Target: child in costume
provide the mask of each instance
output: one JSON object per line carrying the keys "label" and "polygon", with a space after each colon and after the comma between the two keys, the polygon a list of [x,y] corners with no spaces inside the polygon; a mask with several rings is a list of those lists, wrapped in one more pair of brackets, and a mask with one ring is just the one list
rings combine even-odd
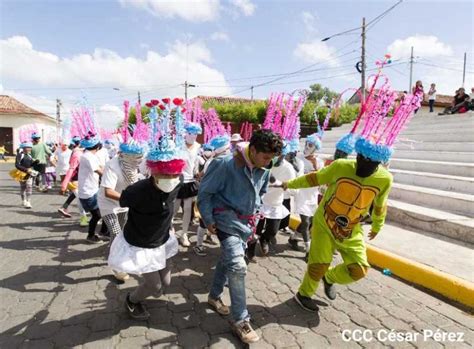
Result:
{"label": "child in costume", "polygon": [[[137,102],[136,110],[137,126],[133,130],[133,137],[129,131],[129,102],[125,100],[124,105],[125,119],[121,131],[122,141],[119,147],[119,154],[106,163],[102,178],[98,195],[98,202],[103,221],[107,226],[112,238],[118,235],[122,230],[123,224],[126,217],[126,209],[121,209],[119,202],[122,191],[139,180],[138,167],[142,161],[145,150],[145,143],[148,139],[148,130],[145,124],[137,120],[142,117],[140,113],[141,107]],[[128,274],[114,271],[114,276],[121,281],[128,279]]]}
{"label": "child in costume", "polygon": [[185,140],[185,146],[183,146],[185,156],[186,164],[183,174],[184,181],[175,203],[175,214],[177,213],[181,204],[183,208],[182,227],[181,231],[177,232],[181,245],[185,247],[189,247],[188,229],[191,222],[193,204],[198,193],[199,186],[196,177],[199,164],[198,156],[200,148],[200,144],[196,141],[197,135],[202,134],[202,129],[200,125],[196,123],[188,122],[185,126],[186,133]]}
{"label": "child in costume", "polygon": [[[261,198],[266,192],[270,174],[271,163],[274,157],[279,155],[283,145],[280,136],[268,130],[259,130],[254,133],[248,145],[243,144],[237,147],[237,151],[231,156],[224,157],[213,160],[206,173],[201,183],[197,203],[202,217],[209,231],[217,235],[221,244],[221,255],[217,264],[213,281],[208,299],[209,305],[217,312],[222,315],[232,314],[232,329],[245,344],[258,341],[259,337],[249,324],[250,317],[246,306],[245,279],[247,267],[244,256],[247,241],[255,229],[257,211],[261,205]],[[231,301],[231,310],[223,302],[221,298],[226,282],[229,286]]]}
{"label": "child in costume", "polygon": [[20,193],[23,207],[30,209],[32,208],[31,203],[31,199],[33,184],[33,180],[37,172],[32,169],[36,161],[32,157],[31,153],[32,147],[32,142],[28,141],[23,141],[20,146],[23,152],[19,152],[16,157],[15,166],[18,171],[21,171],[21,176],[18,176],[17,180],[20,182]]}
{"label": "child in costume", "polygon": [[[180,177],[186,165],[185,155],[182,150],[184,129],[180,105],[174,110],[167,104],[158,125],[158,115],[156,106],[151,107],[150,115],[151,133],[147,158],[147,164],[151,176],[127,187],[120,196],[120,206],[129,208],[128,218],[123,231],[113,240],[108,260],[109,266],[114,270],[130,274],[137,274],[143,276],[140,285],[132,292],[127,294],[125,302],[126,309],[131,317],[137,319],[147,319],[150,315],[143,302],[149,296],[159,296],[163,288],[170,285],[171,272],[167,260],[178,253],[178,241],[172,232],[172,221],[174,204],[177,197],[181,182]],[[175,117],[175,124],[171,125],[171,110]],[[175,132],[174,140],[172,133],[173,128]]]}
{"label": "child in costume", "polygon": [[[231,145],[230,140],[227,134],[224,135],[219,135],[210,140],[209,144],[205,145],[212,149],[213,149],[213,155],[204,164],[202,172],[203,177],[213,160],[225,157],[230,154],[230,149]],[[196,245],[193,249],[196,254],[200,256],[206,256],[207,254],[203,246],[204,238],[206,238],[206,242],[212,245],[216,245],[217,244],[212,237],[208,231],[204,222],[201,217],[199,221],[199,226],[197,232],[197,238]]]}
{"label": "child in costume", "polygon": [[[315,294],[320,281],[323,281],[326,296],[332,300],[336,298],[335,284],[348,284],[362,279],[367,273],[369,267],[360,219],[373,203],[372,224],[369,239],[375,238],[382,228],[385,220],[388,196],[392,182],[392,175],[380,164],[388,162],[393,151],[392,147],[396,137],[415,109],[419,107],[422,98],[419,94],[408,96],[400,106],[395,108],[392,118],[385,118],[396,100],[396,93],[389,88],[388,78],[375,96],[374,89],[381,76],[380,70],[375,77],[367,98],[362,103],[359,115],[351,131],[349,139],[355,140],[356,160],[339,159],[333,162],[330,166],[283,184],[283,188],[308,188],[327,183],[328,187],[313,219],[312,236],[307,269],[301,285],[295,296],[296,301],[304,310],[317,311],[319,307],[311,297]],[[338,250],[343,258],[343,263],[330,268],[334,250]],[[357,137],[355,132],[363,119],[364,123],[362,131]],[[386,63],[377,63],[382,66]]]}

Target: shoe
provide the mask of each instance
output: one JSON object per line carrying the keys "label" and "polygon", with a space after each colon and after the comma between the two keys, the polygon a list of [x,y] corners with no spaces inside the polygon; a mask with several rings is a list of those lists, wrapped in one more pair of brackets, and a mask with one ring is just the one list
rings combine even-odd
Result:
{"label": "shoe", "polygon": [[230,314],[230,309],[228,306],[224,304],[221,298],[216,299],[210,298],[212,297],[208,296],[208,303],[213,310],[214,310],[221,315],[226,315]]}
{"label": "shoe", "polygon": [[87,227],[89,224],[89,220],[87,216],[82,216],[80,219],[79,223],[80,227]]}
{"label": "shoe", "polygon": [[179,241],[183,247],[190,247],[190,245],[191,245],[188,237],[186,233],[184,234],[180,237],[179,236]]}
{"label": "shoe", "polygon": [[150,313],[147,310],[145,306],[141,302],[135,303],[133,303],[130,299],[130,293],[128,293],[126,298],[125,301],[125,307],[130,317],[131,317],[138,320],[146,320],[150,317]]}
{"label": "shoe", "polygon": [[233,324],[232,327],[233,333],[237,335],[242,342],[247,344],[256,342],[260,339],[258,335],[253,329],[250,324],[251,323],[247,320],[241,322],[237,324]]}
{"label": "shoe", "polygon": [[284,227],[286,228],[281,229],[282,233],[289,235],[293,234],[292,233],[292,232],[288,227]]}
{"label": "shoe", "polygon": [[203,257],[208,255],[207,254],[205,251],[204,246],[195,246],[193,249],[196,255]]}
{"label": "shoe", "polygon": [[336,289],[334,284],[330,284],[326,279],[324,275],[322,279],[323,280],[324,288],[325,295],[331,300],[335,300],[337,296]]}
{"label": "shoe", "polygon": [[206,234],[205,237],[204,242],[210,245],[213,245],[214,246],[219,244],[218,241],[215,240],[212,235]]}
{"label": "shoe", "polygon": [[128,273],[123,272],[113,271],[114,275],[115,278],[120,281],[125,281],[129,279],[130,277]]}
{"label": "shoe", "polygon": [[22,200],[22,206],[25,207],[26,207],[27,200],[26,202],[26,200]]}
{"label": "shoe", "polygon": [[50,186],[49,184],[47,187],[48,190],[51,190],[52,188],[51,184]]}
{"label": "shoe", "polygon": [[102,241],[97,235],[93,235],[91,236],[87,236],[87,238],[86,239],[88,243],[95,244],[99,244],[103,243],[103,239]]}
{"label": "shoe", "polygon": [[302,296],[299,292],[297,292],[294,297],[295,301],[305,310],[311,312],[316,312],[320,309],[319,308],[315,301],[309,297]]}
{"label": "shoe", "polygon": [[26,201],[24,207],[28,209],[31,209],[32,207],[31,203],[29,202],[31,201]]}
{"label": "shoe", "polygon": [[261,240],[260,242],[260,246],[261,252],[263,256],[267,256],[269,252],[269,246],[267,242]]}
{"label": "shoe", "polygon": [[294,251],[298,251],[300,250],[298,245],[298,241],[295,239],[291,239],[291,237],[288,241],[288,242],[290,246]]}
{"label": "shoe", "polygon": [[73,216],[66,210],[68,209],[63,208],[59,208],[58,211],[60,213],[65,217],[67,218],[71,218]]}

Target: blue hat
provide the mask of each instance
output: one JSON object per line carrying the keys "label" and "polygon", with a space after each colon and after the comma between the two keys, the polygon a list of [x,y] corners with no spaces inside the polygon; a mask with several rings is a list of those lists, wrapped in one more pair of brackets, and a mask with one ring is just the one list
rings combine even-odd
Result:
{"label": "blue hat", "polygon": [[32,139],[39,139],[42,137],[36,132],[34,132],[31,136]]}
{"label": "blue hat", "polygon": [[287,140],[283,140],[283,147],[281,153],[281,155],[286,155],[291,152],[291,147],[288,141]]}
{"label": "blue hat", "polygon": [[188,122],[184,127],[185,131],[189,134],[197,135],[202,133],[202,129],[200,125],[198,123]]}
{"label": "blue hat", "polygon": [[339,140],[336,144],[336,149],[337,149],[349,155],[353,153],[355,146],[355,145],[357,138],[353,133],[348,133]]}
{"label": "blue hat", "polygon": [[[131,142],[127,143],[123,143],[119,145],[120,152],[128,154],[139,155],[143,155],[145,151],[145,147],[142,145],[132,140]],[[111,144],[112,142],[108,143]]]}
{"label": "blue hat", "polygon": [[290,152],[294,152],[294,153],[298,152],[299,148],[299,139],[297,138],[293,138],[289,143],[290,148]]}
{"label": "blue hat", "polygon": [[214,150],[221,148],[230,144],[230,139],[228,135],[219,135],[210,140],[209,144],[213,149]]}
{"label": "blue hat", "polygon": [[94,135],[88,135],[83,139],[82,139],[80,143],[81,147],[87,149],[95,147],[96,145],[100,143],[100,139]]}
{"label": "blue hat", "polygon": [[202,149],[205,151],[212,151],[215,149],[210,145],[212,144],[206,143],[202,145]]}
{"label": "blue hat", "polygon": [[364,157],[376,162],[387,163],[390,159],[393,153],[393,149],[387,145],[381,144],[376,144],[364,138],[360,137],[355,144],[355,149],[356,153],[364,156]]}
{"label": "blue hat", "polygon": [[322,143],[318,133],[315,133],[308,136],[307,135],[306,142],[307,142],[314,145],[316,149],[316,150],[320,150],[322,146]]}
{"label": "blue hat", "polygon": [[26,148],[30,147],[29,148],[33,147],[33,146],[32,142],[26,141],[27,142],[23,142],[20,144],[20,148]]}

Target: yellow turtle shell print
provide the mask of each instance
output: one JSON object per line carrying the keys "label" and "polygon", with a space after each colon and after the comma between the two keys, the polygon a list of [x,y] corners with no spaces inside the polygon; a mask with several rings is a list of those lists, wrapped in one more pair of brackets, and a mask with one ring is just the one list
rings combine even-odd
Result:
{"label": "yellow turtle shell print", "polygon": [[336,239],[341,240],[348,238],[351,234],[354,227],[360,220],[362,214],[368,210],[374,199],[379,192],[378,188],[371,186],[363,186],[358,182],[348,178],[340,178],[336,184],[336,189],[334,193],[326,204],[324,217],[328,226]]}

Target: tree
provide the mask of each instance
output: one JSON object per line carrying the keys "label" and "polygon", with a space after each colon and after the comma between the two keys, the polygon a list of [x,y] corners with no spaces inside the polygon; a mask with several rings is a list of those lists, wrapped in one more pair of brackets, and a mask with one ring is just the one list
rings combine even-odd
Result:
{"label": "tree", "polygon": [[314,85],[310,85],[310,90],[308,95],[308,99],[317,103],[321,101],[326,104],[331,102],[333,98],[337,98],[339,94],[337,92],[333,91],[326,87],[324,87],[320,84],[312,84]]}

